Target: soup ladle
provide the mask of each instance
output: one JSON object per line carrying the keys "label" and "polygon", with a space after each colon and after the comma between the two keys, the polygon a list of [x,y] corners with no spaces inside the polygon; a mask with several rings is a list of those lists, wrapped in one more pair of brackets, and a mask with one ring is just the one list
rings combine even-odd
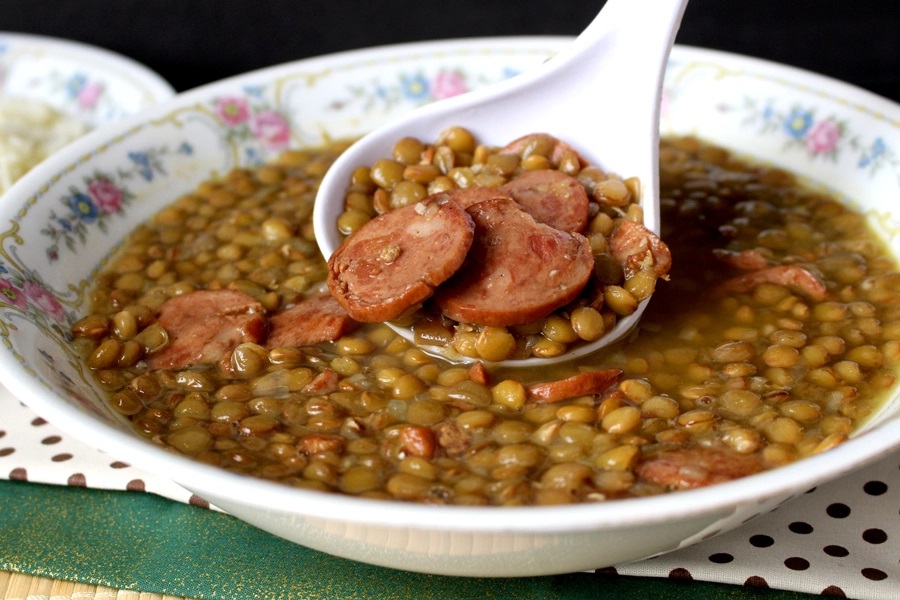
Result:
{"label": "soup ladle", "polygon": [[[512,78],[472,92],[423,106],[362,137],[347,149],[328,170],[317,193],[313,217],[318,246],[327,260],[344,240],[335,223],[344,209],[345,194],[354,170],[391,155],[394,144],[403,137],[413,137],[425,141],[436,140],[441,132],[453,126],[465,127],[484,143],[501,145],[530,133],[546,132],[576,148],[586,161],[604,170],[639,179],[645,228],[660,233],[658,164],[659,122],[664,70],[688,0],[608,0],[587,28],[564,49],[537,67]],[[642,301],[635,312],[618,320],[600,339],[575,346],[556,357],[503,360],[503,366],[531,366],[574,359],[596,351],[625,337],[637,324],[649,299]],[[448,347],[419,345],[424,351],[456,362],[471,362]],[[416,344],[413,329],[387,322],[399,334]]]}

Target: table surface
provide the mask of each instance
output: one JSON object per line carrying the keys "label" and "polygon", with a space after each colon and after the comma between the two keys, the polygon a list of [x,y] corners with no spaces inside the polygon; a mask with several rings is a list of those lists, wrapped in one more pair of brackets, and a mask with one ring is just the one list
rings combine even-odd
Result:
{"label": "table surface", "polygon": [[59,600],[191,600],[184,597],[124,590],[103,586],[73,582],[4,571],[0,571],[0,599],[5,600],[26,600],[38,597]]}
{"label": "table surface", "polygon": [[[251,598],[307,600],[338,597],[347,600],[370,600],[472,598],[532,600],[597,600],[628,597],[679,600],[811,600],[812,595],[763,587],[701,581],[677,570],[656,577],[628,576],[609,570],[525,578],[465,578],[420,574],[373,566],[324,554],[287,542],[222,513],[174,501],[149,493],[116,491],[0,480],[0,569],[50,578],[36,579],[22,575],[0,575],[0,598],[37,600],[75,598],[134,598],[119,589],[139,590],[171,596],[136,596],[143,599],[181,597],[185,594],[213,599],[244,600]],[[79,585],[64,580],[79,580]]]}

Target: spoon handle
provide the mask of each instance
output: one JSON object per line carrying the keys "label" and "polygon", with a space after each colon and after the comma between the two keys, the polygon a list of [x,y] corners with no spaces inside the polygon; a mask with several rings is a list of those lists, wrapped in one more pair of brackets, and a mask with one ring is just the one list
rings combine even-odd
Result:
{"label": "spoon handle", "polygon": [[[645,226],[658,232],[659,216],[650,195],[658,195],[658,151],[660,107],[664,74],[669,55],[688,0],[607,0],[602,9],[585,30],[573,42],[540,68],[525,74],[532,82],[522,82],[516,95],[528,95],[533,103],[540,99],[544,105],[541,110],[559,112],[544,125],[553,129],[547,131],[564,139],[593,139],[595,143],[585,148],[586,158],[600,165],[612,165],[622,176],[639,175],[644,190]],[[648,162],[648,145],[651,153],[650,163],[653,167],[649,173],[644,171]],[[528,117],[512,113],[510,119]],[[544,92],[542,100],[537,88]],[[535,110],[532,103],[527,110]]]}

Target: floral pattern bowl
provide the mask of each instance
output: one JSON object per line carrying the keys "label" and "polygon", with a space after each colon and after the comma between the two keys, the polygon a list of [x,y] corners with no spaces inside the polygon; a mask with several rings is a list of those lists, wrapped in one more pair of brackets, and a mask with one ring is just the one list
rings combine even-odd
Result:
{"label": "floral pattern bowl", "polygon": [[143,65],[121,55],[82,43],[54,38],[16,33],[0,32],[0,95],[41,101],[61,112],[82,121],[91,129],[110,123],[137,112],[146,107],[171,98],[174,94],[173,88],[161,77]]}
{"label": "floral pattern bowl", "polygon": [[[54,156],[24,177],[7,195],[0,212],[0,375],[13,393],[58,427],[122,460],[170,478],[233,515],[297,543],[364,562],[424,572],[474,576],[528,576],[596,568],[670,551],[722,532],[900,446],[900,391],[849,441],[821,456],[737,481],[671,495],[578,506],[502,508],[411,505],[316,493],[235,475],[162,450],[137,436],[107,406],[70,344],[69,327],[84,311],[91,279],[125,235],[164,204],[232,166],[254,166],[287,149],[362,134],[404,111],[514,75],[550,57],[568,39],[539,37],[433,42],[342,53],[273,67],[199,88],[94,133]],[[900,106],[839,82],[773,63],[701,49],[676,47],[669,63],[661,127],[663,133],[690,134],[792,170],[852,201],[864,212],[895,255],[900,257],[900,223],[895,206],[900,184]]]}

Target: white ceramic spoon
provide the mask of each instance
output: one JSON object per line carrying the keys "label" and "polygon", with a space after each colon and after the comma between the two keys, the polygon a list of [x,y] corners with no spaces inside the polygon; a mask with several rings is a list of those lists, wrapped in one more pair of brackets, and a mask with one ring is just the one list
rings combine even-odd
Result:
{"label": "white ceramic spoon", "polygon": [[[390,155],[396,141],[408,135],[432,143],[446,128],[459,125],[470,130],[482,144],[502,145],[526,134],[544,132],[563,140],[578,150],[588,162],[626,177],[637,176],[641,183],[644,225],[659,234],[658,131],[663,74],[687,0],[607,0],[599,14],[572,44],[535,69],[489,87],[419,108],[360,139],[341,155],[324,177],[317,195],[313,217],[318,245],[326,260],[343,241],[335,222],[342,212],[345,193],[354,169]],[[503,366],[531,366],[568,360],[594,352],[624,337],[635,327],[648,301],[644,300],[633,315],[619,319],[615,327],[597,341],[578,346],[558,357],[509,360]],[[445,348],[422,346],[425,351],[457,362],[473,361]],[[412,329],[391,325],[401,335],[415,343]]]}

